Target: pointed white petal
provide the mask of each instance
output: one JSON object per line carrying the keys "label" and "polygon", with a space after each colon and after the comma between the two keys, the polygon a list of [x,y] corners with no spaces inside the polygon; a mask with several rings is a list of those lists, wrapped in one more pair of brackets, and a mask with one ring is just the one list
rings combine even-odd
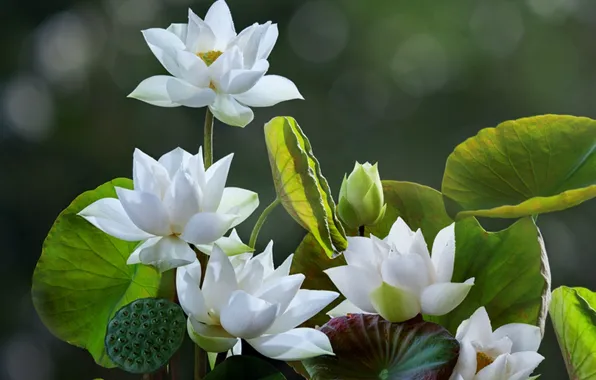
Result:
{"label": "pointed white petal", "polygon": [[175,77],[181,77],[181,73],[176,56],[176,52],[185,49],[185,44],[180,40],[176,34],[161,28],[153,28],[142,31],[144,37],[152,52],[168,72]]}
{"label": "pointed white petal", "polygon": [[[141,263],[139,254],[140,252],[138,249],[138,248],[134,250],[128,258],[126,263],[129,265],[139,264]],[[136,246],[139,247],[146,242],[142,242],[139,246]],[[161,237],[156,237],[158,238],[151,238],[154,239],[158,239]],[[152,239],[147,239],[150,240]]]}
{"label": "pointed white petal", "polygon": [[232,187],[224,188],[220,203],[217,209],[217,213],[232,214],[238,215],[238,216],[232,225],[235,226],[243,222],[256,210],[259,205],[259,198],[257,193],[240,188]]}
{"label": "pointed white petal", "polygon": [[267,61],[266,61],[257,69],[243,69],[231,70],[223,76],[220,82],[220,88],[222,92],[229,94],[241,94],[245,93],[255,86],[257,82],[259,82],[269,68]]}
{"label": "pointed white petal", "polygon": [[214,163],[206,172],[206,182],[207,180],[206,188],[203,189],[202,210],[206,212],[216,212],[218,209],[222,198],[225,185],[233,157],[233,153],[232,153]]}
{"label": "pointed white petal", "polygon": [[120,201],[114,198],[104,198],[93,203],[78,213],[82,217],[99,229],[108,234],[117,238],[128,241],[136,241],[148,239],[154,236],[140,229],[133,223],[124,210]]}
{"label": "pointed white petal", "polygon": [[539,327],[528,324],[516,323],[512,323],[501,326],[493,332],[493,339],[497,340],[507,336],[511,340],[513,344],[511,352],[530,351],[537,351],[540,345],[542,337]]}
{"label": "pointed white petal", "polygon": [[266,33],[268,29],[272,22],[268,22],[262,25],[253,25],[247,33],[243,33],[247,36],[243,40],[237,41],[244,44],[240,45],[243,54],[244,62],[244,67],[248,69],[254,68],[256,62],[259,61],[258,55],[259,49],[260,44]]}
{"label": "pointed white petal", "polygon": [[233,215],[202,212],[191,217],[181,235],[181,238],[186,241],[197,245],[213,243],[224,235],[231,227],[237,215]]}
{"label": "pointed white petal", "polygon": [[178,79],[173,77],[161,75],[153,76],[142,81],[128,96],[128,97],[140,100],[149,104],[162,107],[177,107],[181,105],[173,101],[168,91],[168,82]]}
{"label": "pointed white petal", "polygon": [[350,265],[366,268],[379,268],[384,260],[384,258],[374,240],[374,236],[370,238],[362,237],[348,237],[348,248],[343,254],[349,266]]}
{"label": "pointed white petal", "polygon": [[473,278],[461,283],[438,283],[428,286],[422,291],[421,298],[422,311],[426,314],[433,315],[445,315],[454,309],[465,299],[474,283],[474,279]]}
{"label": "pointed white petal", "polygon": [[170,177],[172,179],[178,170],[186,168],[187,163],[191,159],[192,155],[183,149],[179,147],[161,156],[158,161],[160,165],[164,167],[167,171]]}
{"label": "pointed white petal", "polygon": [[432,257],[431,257],[436,273],[436,282],[450,282],[452,277],[454,265],[455,253],[455,242],[454,223],[440,230],[433,243],[432,250]]}
{"label": "pointed white petal", "polygon": [[209,9],[205,17],[205,22],[210,26],[214,33],[216,38],[216,42],[215,49],[223,51],[228,44],[236,35],[235,29],[230,10],[226,2],[222,0],[218,0]]}
{"label": "pointed white petal", "polygon": [[421,229],[418,229],[413,236],[412,243],[409,249],[409,254],[417,254],[423,259],[428,275],[432,282],[436,282],[436,272],[434,266],[432,262],[428,248],[423,235]]}
{"label": "pointed white petal", "polygon": [[214,33],[207,23],[206,23],[189,8],[189,18],[187,33],[185,42],[187,50],[193,53],[206,52],[214,50],[216,38]]}
{"label": "pointed white petal", "polygon": [[263,334],[271,325],[275,319],[280,305],[270,303],[266,301],[251,295],[241,290],[232,293],[229,303],[222,309],[221,316],[221,323],[223,328],[231,335],[246,339],[255,338]]}
{"label": "pointed white petal", "polygon": [[[372,291],[380,286],[382,282],[380,275],[373,271],[368,269],[346,265],[328,269],[324,271],[330,278],[340,292],[355,305],[359,308],[368,312],[376,312],[370,299],[370,295]],[[358,278],[358,282],[353,280]]]}
{"label": "pointed white petal", "polygon": [[398,254],[384,261],[381,267],[381,271],[384,281],[393,286],[407,288],[419,295],[423,289],[431,284],[431,281],[423,258],[416,254]]}
{"label": "pointed white petal", "polygon": [[178,65],[180,74],[178,77],[193,86],[202,89],[207,89],[210,84],[209,70],[207,64],[197,55],[188,51],[180,50],[175,52],[175,57]]}
{"label": "pointed white petal", "polygon": [[474,378],[474,380],[500,380],[504,379],[504,374],[506,374],[507,355],[502,355],[497,357],[493,363],[487,366],[479,371]]}
{"label": "pointed white petal", "polygon": [[510,354],[513,343],[508,337],[504,337],[498,340],[493,341],[486,345],[479,345],[476,343],[472,343],[477,345],[476,349],[483,352],[490,357],[495,358],[503,354]]}
{"label": "pointed white petal", "polygon": [[297,328],[284,333],[273,335],[268,335],[253,339],[248,340],[248,343],[260,353],[265,356],[276,360],[291,361],[303,360],[309,358],[322,355],[333,355],[332,347],[328,338],[325,334],[320,331],[309,328]]}
{"label": "pointed white petal", "polygon": [[263,275],[264,269],[260,263],[251,259],[239,274],[237,270],[236,274],[238,281],[239,290],[240,289],[250,294],[253,294],[258,291],[261,286],[263,282]]}
{"label": "pointed white petal", "polygon": [[[266,271],[265,274],[267,277],[265,279],[265,283],[267,283],[289,275],[294,254],[290,254],[279,267],[277,267],[268,277],[267,274],[267,267],[265,267]],[[265,253],[271,247],[272,252],[272,240],[266,248]]]}
{"label": "pointed white petal", "polygon": [[269,56],[278,38],[279,34],[278,28],[277,24],[272,24],[268,26],[267,30],[261,40],[258,51],[257,56],[257,60],[262,59],[268,59]]}
{"label": "pointed white petal", "polygon": [[138,248],[139,256],[141,263],[154,266],[162,272],[192,263],[196,258],[194,251],[183,241],[176,237],[172,236],[157,238],[159,240],[153,244],[148,243],[153,239],[148,240],[147,243]]}
{"label": "pointed white petal", "polygon": [[456,339],[460,341],[475,341],[482,344],[488,344],[491,342],[492,332],[491,322],[485,308],[480,306],[472,315],[469,319],[462,322],[462,324],[457,328]]}
{"label": "pointed white petal", "polygon": [[156,236],[158,237],[153,237],[148,239],[136,246],[135,250],[131,254],[127,260],[127,264],[129,265],[142,263],[140,256],[140,252],[153,246],[159,242],[163,238],[160,236]]}
{"label": "pointed white petal", "polygon": [[220,326],[204,324],[191,317],[188,317],[187,327],[190,338],[198,345],[206,351],[209,352],[225,352],[233,348],[238,343],[239,339],[230,335]]}
{"label": "pointed white petal", "polygon": [[296,99],[304,99],[293,82],[285,77],[274,75],[266,75],[261,78],[251,89],[243,93],[234,95],[234,98],[243,104],[252,107],[267,107],[272,106],[281,102]]}
{"label": "pointed white petal", "polygon": [[[207,313],[208,310],[206,306],[203,294],[200,288],[200,272],[201,270],[200,263],[196,262],[186,266],[179,267],[176,272],[176,288],[179,302],[185,313],[197,320],[203,322],[208,322],[210,319]],[[198,272],[193,275],[192,272]]]}
{"label": "pointed white petal", "polygon": [[300,289],[297,293],[289,305],[284,313],[277,318],[271,327],[267,330],[267,334],[275,334],[285,332],[298,326],[318,313],[322,310],[339,296],[337,292],[328,291],[308,290]]}
{"label": "pointed white petal", "polygon": [[357,307],[352,303],[346,299],[337,306],[325,314],[329,315],[332,318],[343,316],[345,316],[348,314],[375,314],[377,313],[369,313],[362,310]]}
{"label": "pointed white petal", "polygon": [[273,258],[273,241],[270,241],[263,252],[255,256],[253,260],[260,262],[264,269],[264,278],[270,281],[279,279],[285,277],[289,274],[289,270],[287,273],[283,274],[280,273],[275,279],[269,279],[270,276],[275,272]]}
{"label": "pointed white petal", "polygon": [[161,199],[170,185],[170,179],[167,170],[157,161],[139,149],[135,149],[133,156],[133,176],[134,190],[153,194]]}
{"label": "pointed white petal", "polygon": [[284,313],[297,294],[305,278],[304,274],[295,274],[290,276],[284,277],[261,288],[255,295],[256,296],[270,303],[279,305],[278,315]]}
{"label": "pointed white petal", "polygon": [[185,42],[187,37],[187,32],[188,28],[187,24],[181,23],[172,23],[166,30],[174,34],[183,42]]}
{"label": "pointed white petal", "polygon": [[254,114],[251,109],[241,104],[230,95],[222,94],[218,94],[213,104],[208,107],[217,119],[231,126],[242,127],[242,128],[249,124],[254,119]]}
{"label": "pointed white petal", "polygon": [[163,203],[168,212],[170,220],[171,228],[173,232],[179,234],[183,232],[186,225],[192,216],[200,212],[200,203],[199,194],[197,191],[197,185],[186,171],[179,170],[172,179],[172,183],[164,198]]}
{"label": "pointed white petal", "polygon": [[172,232],[169,226],[169,218],[166,210],[159,198],[153,194],[149,193],[132,190],[116,187],[115,189],[122,206],[132,222],[141,229],[154,235],[161,236],[169,236]]}
{"label": "pointed white petal", "polygon": [[453,372],[455,374],[459,374],[462,379],[473,379],[477,369],[477,352],[470,341],[465,341],[460,343],[460,351],[458,360]]}
{"label": "pointed white petal", "polygon": [[204,165],[204,161],[202,151],[202,147],[200,147],[198,153],[190,158],[187,163],[187,169],[193,178],[198,184],[201,189],[204,189],[206,186],[206,175]]}
{"label": "pointed white petal", "polygon": [[209,75],[213,83],[219,90],[220,84],[224,76],[231,70],[244,69],[242,51],[236,46],[234,46],[229,49],[223,52],[223,54],[216,59],[208,68]]}
{"label": "pointed white petal", "polygon": [[529,351],[522,352],[517,352],[512,354],[508,356],[507,365],[509,372],[512,376],[508,379],[515,380],[526,380],[532,373],[540,363],[544,360],[543,356],[535,352]]}
{"label": "pointed white petal", "polygon": [[238,286],[234,269],[231,264],[228,257],[218,247],[214,247],[208,263],[202,288],[205,302],[208,307],[213,309],[216,315],[221,315],[221,310],[227,305],[232,293],[238,289]]}
{"label": "pointed white petal", "polygon": [[400,216],[395,223],[393,224],[387,237],[385,240],[389,243],[394,245],[397,250],[402,253],[407,253],[413,241],[414,233]]}
{"label": "pointed white petal", "polygon": [[193,108],[199,108],[207,106],[211,104],[215,101],[216,95],[212,89],[208,88],[200,88],[181,80],[169,80],[166,84],[166,89],[170,98],[174,103]]}

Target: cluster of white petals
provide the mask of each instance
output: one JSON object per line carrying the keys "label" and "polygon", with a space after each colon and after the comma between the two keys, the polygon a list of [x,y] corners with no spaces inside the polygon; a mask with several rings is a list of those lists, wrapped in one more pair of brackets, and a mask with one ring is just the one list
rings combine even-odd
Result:
{"label": "cluster of white petals", "polygon": [[151,77],[143,81],[129,96],[157,106],[168,107],[184,106],[191,107],[208,107],[216,118],[229,125],[244,127],[254,118],[253,111],[248,107],[268,107],[283,101],[303,98],[294,83],[286,78],[274,75],[265,75],[269,68],[268,58],[278,38],[277,25],[270,22],[263,24],[256,23],[237,34],[234,25],[230,11],[225,1],[219,0],[212,5],[203,20],[190,10],[187,24],[173,24],[166,29],[154,28],[143,31],[146,42],[158,60],[172,76],[160,75]]}
{"label": "cluster of white petals", "polygon": [[328,337],[320,331],[312,328],[296,328],[301,324],[323,309],[339,295],[335,292],[300,289],[305,277],[301,274],[289,275],[293,255],[289,256],[278,268],[274,270],[272,247],[271,242],[264,252],[254,257],[251,252],[229,257],[216,245],[210,256],[202,286],[201,285],[202,270],[199,262],[177,269],[177,290],[180,303],[188,317],[189,334],[195,343],[208,352],[224,352],[233,348],[241,338],[265,356],[275,359],[289,361],[304,359],[325,354],[332,354],[332,348]]}
{"label": "cluster of white petals", "polygon": [[383,241],[375,237],[348,237],[348,249],[343,253],[348,265],[332,268],[325,271],[338,289],[348,299],[328,313],[333,316],[344,315],[348,313],[375,313],[392,322],[401,322],[412,318],[420,313],[431,315],[445,315],[459,305],[465,298],[474,282],[472,277],[463,283],[451,283],[455,254],[454,224],[445,228],[438,233],[433,244],[431,257],[421,230],[413,232],[402,219],[398,218],[392,227],[388,236]]}
{"label": "cluster of white petals", "polygon": [[539,328],[533,325],[518,323],[507,324],[500,327],[493,332],[490,320],[485,308],[481,306],[469,319],[462,322],[457,331],[456,337],[460,344],[460,355],[451,380],[527,380],[534,370],[544,359],[537,351],[541,342],[541,333]]}
{"label": "cluster of white petals", "polygon": [[141,263],[154,266],[163,271],[192,263],[196,260],[196,255],[189,243],[196,245],[207,252],[216,240],[231,249],[239,247],[233,233],[229,238],[223,236],[228,230],[245,220],[258,206],[258,194],[239,188],[225,188],[226,181],[233,155],[228,155],[205,170],[201,148],[198,154],[192,155],[179,147],[156,160],[137,149],[133,156],[133,176],[134,190],[116,187],[117,198],[106,198],[98,200],[84,209],[78,214],[107,234],[126,241],[142,241],[128,259],[128,264]]}

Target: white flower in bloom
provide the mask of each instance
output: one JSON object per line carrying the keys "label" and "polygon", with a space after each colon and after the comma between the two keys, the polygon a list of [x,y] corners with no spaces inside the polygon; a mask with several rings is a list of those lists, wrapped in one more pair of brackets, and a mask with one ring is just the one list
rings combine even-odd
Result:
{"label": "white flower in bloom", "polygon": [[254,115],[250,107],[268,107],[283,101],[303,98],[294,83],[286,78],[274,75],[265,75],[269,68],[268,58],[278,37],[277,25],[270,22],[263,24],[255,24],[236,34],[230,11],[225,1],[219,0],[212,5],[203,20],[190,10],[188,24],[173,24],[167,29],[154,28],[143,31],[144,38],[154,54],[164,67],[172,76],[161,75],[151,77],[143,81],[129,96],[157,106],[168,107],[184,106],[191,107],[201,107],[208,106],[216,118],[229,125],[243,127],[252,121]]}
{"label": "white flower in bloom", "polygon": [[450,380],[527,380],[534,370],[542,361],[544,357],[537,353],[541,340],[540,328],[529,324],[515,323],[504,325],[493,332],[490,320],[485,308],[481,306],[469,319],[462,322],[457,331],[456,337],[460,344],[460,355],[456,366]]}
{"label": "white flower in bloom", "polygon": [[201,279],[201,268],[198,262],[177,269],[177,288],[179,301],[188,316],[188,327],[191,338],[201,347],[209,352],[222,352],[232,349],[241,337],[259,352],[265,356],[275,359],[288,361],[299,360],[326,354],[332,354],[332,347],[326,335],[318,330],[310,328],[295,328],[324,308],[338,296],[336,292],[299,289],[305,277],[301,274],[289,275],[293,254],[287,258],[281,266],[274,270],[272,251],[272,242],[266,250],[255,257],[250,253],[229,257],[216,245],[213,249],[208,263],[202,288],[199,286]]}
{"label": "white flower in bloom", "polygon": [[375,313],[392,322],[401,322],[412,318],[420,313],[431,315],[444,315],[459,305],[465,298],[474,282],[473,277],[462,283],[450,283],[453,274],[455,251],[454,224],[450,225],[438,233],[433,244],[431,257],[421,231],[413,232],[402,219],[398,218],[386,239],[382,240],[375,237],[348,237],[348,247],[344,254],[348,265],[328,269],[324,271],[347,300],[328,313],[333,316],[349,313]]}
{"label": "white flower in bloom", "polygon": [[134,190],[116,187],[117,198],[106,198],[98,200],[84,209],[79,214],[102,231],[121,240],[142,242],[128,259],[128,264],[142,263],[155,266],[162,271],[194,262],[197,256],[188,243],[208,246],[219,239],[231,228],[245,220],[258,207],[258,194],[239,188],[224,188],[233,155],[228,155],[205,170],[201,150],[194,156],[182,149],[178,148],[162,156],[158,161],[136,149],[133,156],[133,174]]}

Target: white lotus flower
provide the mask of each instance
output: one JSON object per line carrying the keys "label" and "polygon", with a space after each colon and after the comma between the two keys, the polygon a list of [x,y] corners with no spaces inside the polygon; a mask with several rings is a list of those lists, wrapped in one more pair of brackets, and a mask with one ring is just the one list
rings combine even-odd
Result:
{"label": "white lotus flower", "polygon": [[127,264],[141,263],[154,266],[163,271],[194,262],[197,256],[188,243],[200,246],[208,246],[222,237],[226,231],[244,221],[258,206],[258,194],[239,188],[224,188],[233,155],[228,155],[205,170],[203,163],[202,149],[194,156],[180,148],[176,148],[163,156],[157,161],[136,148],[133,157],[133,174],[134,190],[116,187],[117,198],[106,198],[98,200],[84,209],[79,214],[102,231],[121,240],[142,242],[129,258]]}
{"label": "white lotus flower", "polygon": [[527,380],[534,370],[542,361],[544,357],[537,353],[541,340],[541,333],[539,328],[528,324],[514,323],[501,326],[493,332],[490,320],[485,308],[481,306],[469,319],[462,322],[457,331],[456,337],[460,344],[460,355],[456,366],[450,380]]}
{"label": "white lotus flower", "polygon": [[375,313],[392,322],[401,322],[412,318],[420,313],[431,315],[445,315],[459,305],[465,298],[474,282],[473,277],[462,283],[450,283],[453,272],[455,253],[454,223],[438,233],[433,244],[431,257],[421,231],[413,232],[402,219],[398,218],[386,239],[382,240],[375,237],[348,237],[348,247],[344,254],[348,265],[328,269],[324,271],[347,300],[328,313],[332,316],[344,315],[348,313]]}
{"label": "white lotus flower", "polygon": [[213,249],[208,263],[202,288],[199,286],[201,279],[201,268],[198,262],[177,269],[177,287],[179,302],[188,316],[188,329],[192,340],[208,352],[222,352],[232,349],[241,337],[259,352],[265,356],[275,359],[288,361],[299,360],[326,354],[332,354],[332,348],[329,340],[325,334],[316,329],[296,327],[313,316],[325,307],[339,295],[335,292],[299,289],[305,277],[301,274],[289,275],[292,256],[288,257],[280,267],[274,270],[272,252],[272,242],[266,250],[255,257],[250,253],[229,257],[216,245]]}
{"label": "white lotus flower", "polygon": [[203,20],[190,10],[188,24],[173,24],[167,29],[154,28],[143,31],[145,39],[151,50],[164,67],[172,76],[160,75],[151,77],[143,81],[129,96],[157,106],[168,107],[184,106],[191,107],[201,107],[208,106],[216,118],[229,125],[243,127],[252,121],[254,115],[250,107],[268,107],[283,101],[303,98],[294,83],[286,78],[274,75],[265,75],[269,68],[268,58],[278,37],[277,25],[270,22],[261,25],[256,23],[236,34],[230,11],[225,1],[219,0],[212,5]]}

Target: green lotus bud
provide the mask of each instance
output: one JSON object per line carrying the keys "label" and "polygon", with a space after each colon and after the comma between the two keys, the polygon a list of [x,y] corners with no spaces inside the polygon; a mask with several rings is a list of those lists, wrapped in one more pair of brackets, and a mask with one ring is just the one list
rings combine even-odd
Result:
{"label": "green lotus bud", "polygon": [[343,222],[349,227],[354,229],[363,226],[376,224],[384,215],[386,207],[384,203],[384,195],[377,164],[372,165],[368,162],[362,165],[356,161],[354,169],[348,177],[344,176],[340,192],[338,207],[338,213]]}

